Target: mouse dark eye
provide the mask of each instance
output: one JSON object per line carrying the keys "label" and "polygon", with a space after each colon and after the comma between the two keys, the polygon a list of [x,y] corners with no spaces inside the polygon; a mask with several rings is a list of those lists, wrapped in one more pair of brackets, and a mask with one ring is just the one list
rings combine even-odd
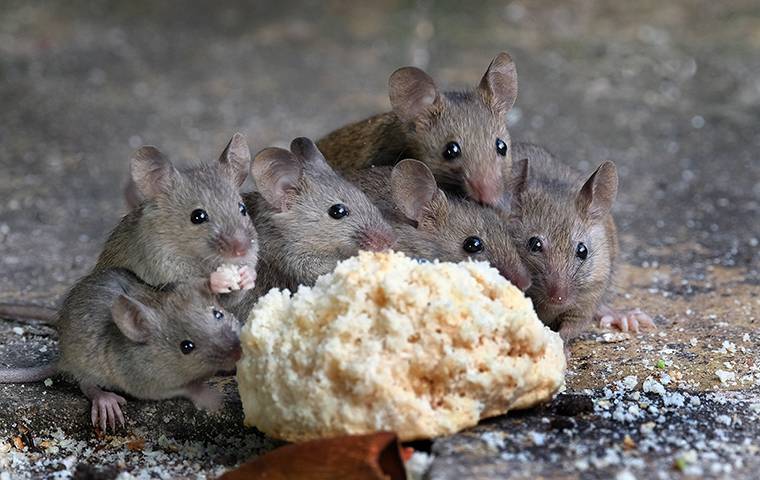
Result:
{"label": "mouse dark eye", "polygon": [[583,242],[579,242],[576,249],[576,255],[579,259],[584,260],[587,258],[588,254],[588,250],[584,243]]}
{"label": "mouse dark eye", "polygon": [[474,236],[470,236],[465,239],[463,243],[463,248],[466,252],[471,253],[477,253],[481,252],[484,248],[484,244],[480,237]]}
{"label": "mouse dark eye", "polygon": [[496,149],[497,153],[501,156],[506,156],[507,150],[507,145],[504,141],[497,137],[496,142]]}
{"label": "mouse dark eye", "polygon": [[246,206],[242,203],[239,203],[239,210],[242,216],[247,216],[247,210]]}
{"label": "mouse dark eye", "polygon": [[543,245],[541,239],[538,237],[531,237],[528,242],[528,247],[531,252],[541,252],[543,249]]}
{"label": "mouse dark eye", "polygon": [[447,160],[453,160],[461,155],[461,149],[460,145],[456,142],[451,141],[447,144],[443,153],[443,157]]}
{"label": "mouse dark eye", "polygon": [[208,221],[209,219],[208,215],[206,211],[202,209],[195,209],[191,214],[191,222],[194,224],[201,224]]}
{"label": "mouse dark eye", "polygon": [[341,219],[349,215],[349,210],[345,205],[341,204],[336,204],[329,207],[328,214],[334,219]]}
{"label": "mouse dark eye", "polygon": [[189,340],[186,340],[181,342],[180,347],[182,353],[186,355],[191,353],[194,350],[195,346],[193,342]]}
{"label": "mouse dark eye", "polygon": [[220,311],[216,309],[214,309],[212,310],[214,318],[217,320],[221,320],[224,318],[224,314]]}

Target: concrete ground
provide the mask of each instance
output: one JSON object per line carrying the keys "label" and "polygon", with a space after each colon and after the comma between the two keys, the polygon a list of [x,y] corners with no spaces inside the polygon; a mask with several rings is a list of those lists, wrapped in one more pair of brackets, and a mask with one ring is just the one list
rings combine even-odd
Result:
{"label": "concrete ground", "polygon": [[[567,391],[547,407],[500,417],[428,446],[434,459],[427,478],[755,478],[760,464],[760,95],[760,6],[753,0],[598,2],[587,1],[459,2],[216,2],[211,6],[185,2],[41,3],[5,0],[0,19],[0,299],[55,305],[67,288],[91,267],[106,234],[123,212],[120,194],[130,152],[143,143],[157,144],[179,162],[213,158],[235,130],[245,132],[254,151],[304,135],[316,138],[347,122],[388,108],[386,77],[399,65],[416,64],[446,86],[474,85],[495,53],[507,49],[516,60],[520,81],[519,99],[510,117],[513,138],[543,143],[568,163],[587,170],[611,158],[620,168],[621,188],[616,213],[622,236],[624,264],[614,305],[643,308],[657,317],[658,331],[636,336],[593,330],[574,346]],[[217,380],[229,395],[226,410],[216,417],[197,412],[185,401],[128,403],[128,428],[115,436],[96,437],[87,423],[88,401],[66,382],[0,386],[0,479],[78,474],[79,478],[146,477],[210,477],[277,444],[244,427],[233,379]],[[0,320],[0,365],[27,365],[55,354],[54,332],[47,328]]]}

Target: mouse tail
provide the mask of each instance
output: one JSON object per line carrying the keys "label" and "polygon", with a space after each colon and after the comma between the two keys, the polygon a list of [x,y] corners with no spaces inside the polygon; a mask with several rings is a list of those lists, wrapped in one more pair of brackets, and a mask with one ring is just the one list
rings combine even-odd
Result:
{"label": "mouse tail", "polygon": [[57,368],[55,364],[50,364],[37,367],[21,368],[0,369],[0,383],[27,383],[40,381],[53,376],[57,373]]}
{"label": "mouse tail", "polygon": [[28,304],[4,303],[0,303],[0,318],[15,320],[25,323],[40,324],[55,324],[57,317],[57,310],[53,308]]}

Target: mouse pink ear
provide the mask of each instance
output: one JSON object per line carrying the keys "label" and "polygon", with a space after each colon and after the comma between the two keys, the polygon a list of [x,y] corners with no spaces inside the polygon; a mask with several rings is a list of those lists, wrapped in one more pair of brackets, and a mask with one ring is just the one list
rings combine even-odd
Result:
{"label": "mouse pink ear", "polygon": [[389,96],[393,111],[402,122],[411,122],[426,111],[440,105],[440,95],[432,78],[421,69],[414,67],[403,67],[393,72],[389,79]]}
{"label": "mouse pink ear", "polygon": [[440,220],[447,214],[447,201],[444,193],[440,190],[430,169],[422,162],[412,159],[405,159],[394,166],[391,175],[391,190],[394,203],[407,218],[418,222],[418,228],[435,229],[440,224]]}
{"label": "mouse pink ear", "polygon": [[615,164],[611,161],[605,161],[598,168],[588,179],[581,188],[576,198],[576,207],[581,216],[587,217],[593,219],[598,219],[604,217],[610,212],[617,193],[618,185],[618,177]]}
{"label": "mouse pink ear", "polygon": [[260,151],[255,157],[251,166],[251,174],[256,185],[256,189],[271,206],[281,212],[286,211],[297,193],[303,174],[303,163],[294,154],[287,150],[280,148],[271,147]]}
{"label": "mouse pink ear", "polygon": [[322,153],[311,139],[304,137],[297,137],[291,143],[290,148],[291,152],[301,159],[305,163],[322,170],[331,172],[333,171]]}
{"label": "mouse pink ear", "polygon": [[153,199],[159,194],[166,191],[171,187],[176,171],[171,163],[156,147],[150,146],[142,146],[133,155],[131,159],[131,175],[137,190],[141,195],[143,199]]}
{"label": "mouse pink ear", "polygon": [[528,157],[515,162],[512,168],[512,177],[509,183],[509,188],[511,192],[510,215],[519,216],[522,210],[522,202],[523,196],[528,187],[530,172],[530,167]]}
{"label": "mouse pink ear", "polygon": [[493,60],[482,78],[478,88],[481,97],[485,103],[495,111],[504,114],[511,109],[514,104],[517,97],[518,88],[516,67],[510,55],[505,52],[500,52]]}
{"label": "mouse pink ear", "polygon": [[243,185],[250,169],[251,159],[250,149],[244,136],[239,132],[234,134],[218,159],[219,163],[235,184],[239,187]]}
{"label": "mouse pink ear", "polygon": [[155,315],[153,311],[148,307],[134,299],[125,295],[120,295],[114,302],[111,308],[112,317],[114,322],[125,337],[134,342],[139,343],[145,343],[154,333],[154,326]]}

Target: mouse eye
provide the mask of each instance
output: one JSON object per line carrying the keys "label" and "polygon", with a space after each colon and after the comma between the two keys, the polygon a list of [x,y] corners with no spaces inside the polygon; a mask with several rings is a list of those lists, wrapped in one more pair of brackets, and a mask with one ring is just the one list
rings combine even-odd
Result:
{"label": "mouse eye", "polygon": [[481,252],[484,248],[483,242],[480,237],[474,236],[470,236],[465,239],[463,243],[463,248],[466,252],[471,253],[477,253]]}
{"label": "mouse eye", "polygon": [[528,241],[528,247],[531,252],[541,252],[543,249],[543,245],[541,239],[538,237],[531,237]]}
{"label": "mouse eye", "polygon": [[246,206],[242,203],[239,203],[239,210],[242,216],[247,216],[247,210]]}
{"label": "mouse eye", "polygon": [[341,204],[335,204],[330,207],[328,211],[329,216],[335,219],[341,219],[349,215],[349,210],[345,205]]}
{"label": "mouse eye", "polygon": [[221,320],[224,318],[224,314],[220,311],[216,309],[213,309],[212,311],[213,315],[216,320]]}
{"label": "mouse eye", "polygon": [[583,242],[579,242],[576,249],[576,255],[579,259],[584,260],[587,258],[588,254],[588,250],[584,243]]}
{"label": "mouse eye", "polygon": [[190,353],[194,350],[195,346],[193,342],[189,340],[181,341],[180,348],[182,352],[182,353],[186,355]]}
{"label": "mouse eye", "polygon": [[456,142],[453,141],[446,144],[445,149],[443,153],[443,157],[447,160],[453,160],[461,155],[461,149],[460,145]]}
{"label": "mouse eye", "polygon": [[206,211],[202,209],[195,209],[191,214],[191,222],[194,224],[201,224],[208,221],[209,219],[208,215]]}
{"label": "mouse eye", "polygon": [[496,149],[497,153],[501,156],[506,156],[507,150],[507,145],[504,141],[497,137],[496,142]]}

